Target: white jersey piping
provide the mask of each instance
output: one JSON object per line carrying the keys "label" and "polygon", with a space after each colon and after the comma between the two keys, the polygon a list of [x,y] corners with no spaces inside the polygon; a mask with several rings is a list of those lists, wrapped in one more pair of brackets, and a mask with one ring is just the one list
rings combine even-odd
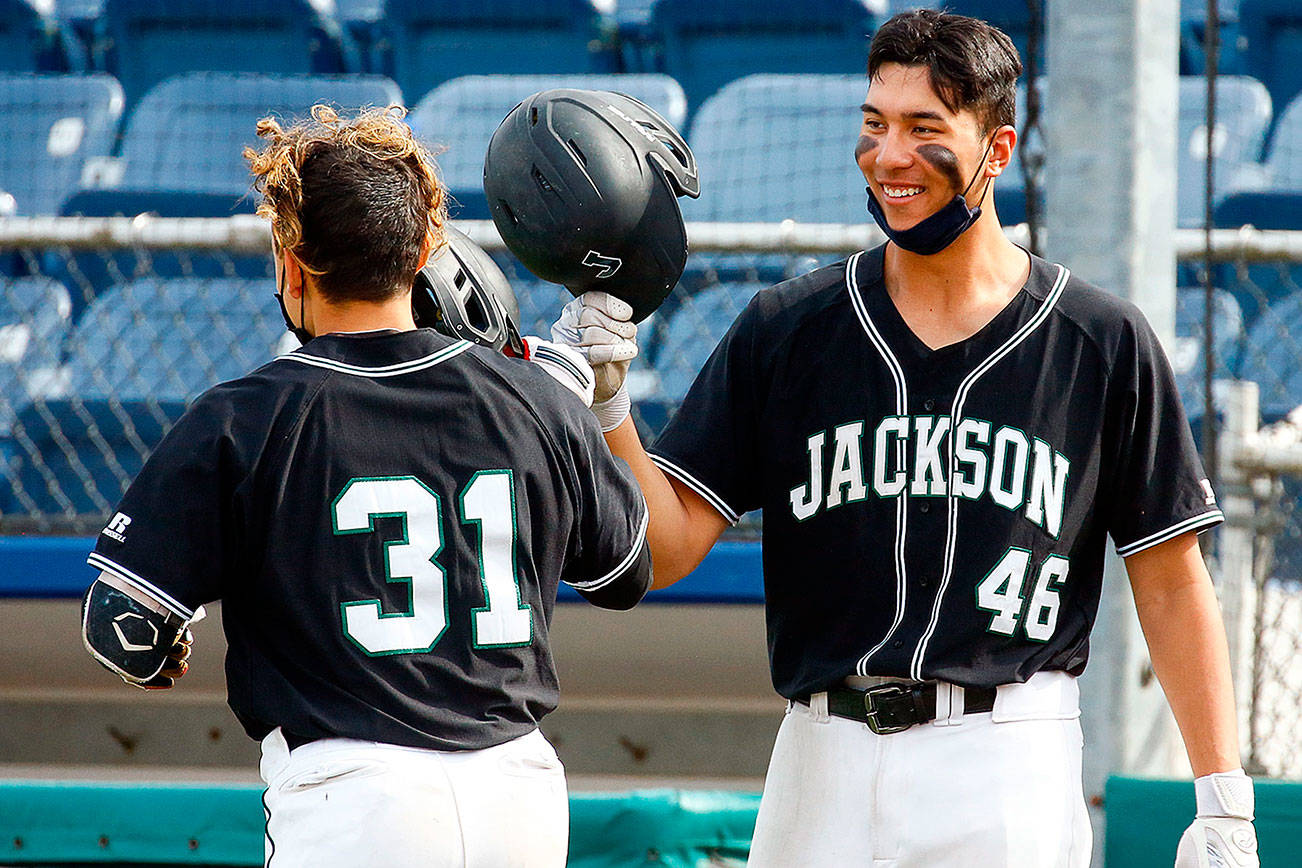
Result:
{"label": "white jersey piping", "polygon": [[[859,291],[857,271],[859,261],[863,254],[859,251],[849,259],[846,266],[846,284],[854,310],[870,340],[884,360],[895,382],[896,400],[896,415],[903,416],[907,411],[907,385],[902,366],[872,322]],[[869,659],[888,642],[902,623],[907,595],[907,567],[905,557],[905,545],[907,533],[907,509],[908,487],[896,497],[896,530],[895,563],[897,582],[896,588],[897,598],[894,620],[883,638],[860,658],[856,665],[856,673],[862,676],[867,674],[866,669]],[[897,459],[901,468],[907,463],[907,452],[905,444],[897,441]]]}
{"label": "white jersey piping", "polygon": [[291,361],[352,375],[373,378],[392,377],[427,369],[464,352],[473,345],[468,341],[458,341],[448,347],[421,358],[385,366],[371,367],[357,366],[296,351],[278,356],[276,361]]}
{"label": "white jersey piping", "polygon": [[941,605],[952,575],[956,546],[958,518],[954,483],[957,472],[957,450],[953,448],[954,433],[962,419],[962,411],[968,394],[978,379],[1027,338],[1047,320],[1066,284],[1071,272],[1057,264],[1058,274],[1044,302],[1034,315],[997,349],[966,376],[957,390],[950,415],[951,446],[947,489],[947,530],[943,571],[928,623],[915,649],[910,668],[910,676],[920,680],[927,647],[938,625]]}

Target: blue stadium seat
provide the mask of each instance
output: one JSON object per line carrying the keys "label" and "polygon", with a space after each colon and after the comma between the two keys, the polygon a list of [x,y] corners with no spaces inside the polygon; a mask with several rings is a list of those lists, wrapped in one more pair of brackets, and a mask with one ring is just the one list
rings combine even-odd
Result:
{"label": "blue stadium seat", "polygon": [[[227,277],[258,278],[271,276],[273,267],[269,251],[244,256],[223,250],[180,249],[50,251],[43,258],[42,272],[59,280],[72,289],[74,320],[92,300],[115,285],[146,277]],[[251,194],[237,198],[232,194],[138,190],[81,190],[64,202],[59,213],[65,216],[107,217],[135,217],[144,213],[166,218],[181,217],[221,218],[254,212],[259,198]]]}
{"label": "blue stadium seat", "polygon": [[268,114],[290,119],[305,116],[314,103],[325,102],[345,109],[402,102],[401,92],[391,80],[378,76],[277,76],[256,74],[207,72],[184,74],[152,88],[128,120],[121,150],[122,178],[116,186],[122,189],[180,192],[226,193],[235,199],[249,192],[251,181],[242,150],[247,145],[259,145],[255,122]]}
{"label": "blue stadium seat", "polygon": [[[1276,122],[1265,162],[1269,185],[1275,190],[1302,192],[1302,93],[1288,103]],[[1302,224],[1297,224],[1288,228],[1302,228]]]}
{"label": "blue stadium seat", "polygon": [[54,15],[73,40],[80,67],[88,70],[104,68],[103,55],[107,46],[101,23],[105,0],[55,0]]}
{"label": "blue stadium seat", "polygon": [[655,362],[655,369],[659,376],[658,388],[645,392],[646,397],[671,402],[680,401],[720,340],[741,311],[755,294],[765,287],[763,283],[724,283],[682,299],[680,306],[670,315]]}
{"label": "blue stadium seat", "polygon": [[[1024,67],[1028,67],[1028,46],[1031,35],[1031,24],[1028,6],[1025,2],[1009,2],[1005,0],[947,0],[942,4],[946,11],[987,21],[1007,33],[1014,43]],[[1046,47],[1043,31],[1039,43],[1039,71],[1043,73]],[[1047,3],[1041,22],[1047,21]]]}
{"label": "blue stadium seat", "polygon": [[[875,24],[873,15],[860,0],[806,0],[796,3],[785,0],[659,0],[652,12],[651,29],[662,42],[664,70],[682,84],[694,113],[705,100],[729,82],[754,73],[836,73],[864,75],[869,39]],[[852,105],[861,103],[862,93]],[[799,139],[789,142],[794,147]]]}
{"label": "blue stadium seat", "polygon": [[599,36],[599,14],[588,0],[443,0],[386,0],[384,17],[393,45],[393,75],[406,93],[421,94],[454,77],[473,74],[549,74],[611,71],[601,67],[594,57],[593,47]]}
{"label": "blue stadium seat", "polygon": [[20,412],[14,429],[23,433],[2,443],[5,460],[0,475],[0,515],[72,519],[78,516],[106,515],[119,500],[146,457],[184,410],[184,402],[174,401],[113,399],[59,399],[33,402]]}
{"label": "blue stadium seat", "polygon": [[56,75],[0,74],[0,163],[0,187],[15,197],[16,213],[23,215],[52,215],[58,212],[59,203],[77,187],[88,159],[108,156],[115,142],[123,106],[122,90],[114,79],[106,75]]}
{"label": "blue stadium seat", "polygon": [[482,191],[483,162],[491,136],[510,110],[528,96],[542,90],[561,87],[618,91],[641,100],[681,130],[686,114],[686,101],[681,87],[670,77],[657,74],[593,75],[518,75],[466,76],[442,84],[423,97],[413,110],[409,119],[413,129],[424,142],[447,147],[437,158],[442,178],[458,203],[452,210],[455,215],[467,219],[488,219],[489,215]]}
{"label": "blue stadium seat", "polygon": [[703,104],[692,122],[689,138],[703,181],[699,200],[681,200],[688,220],[739,222],[776,222],[790,218],[799,222],[863,223],[867,218],[864,180],[852,153],[862,118],[858,108],[867,92],[863,73],[852,75],[755,75],[730,83]]}
{"label": "blue stadium seat", "polygon": [[1240,371],[1241,379],[1258,382],[1261,413],[1266,422],[1277,421],[1302,404],[1302,293],[1276,302],[1260,312],[1248,335]]}
{"label": "blue stadium seat", "polygon": [[[1291,296],[1302,295],[1302,264],[1283,261],[1226,263],[1215,267],[1214,279],[1217,284],[1231,290],[1239,301],[1246,322],[1252,323],[1261,309]],[[1248,225],[1265,230],[1302,230],[1302,189],[1278,191],[1248,191],[1231,194],[1218,204],[1214,213],[1214,223],[1219,228],[1237,228]]]}
{"label": "blue stadium seat", "polygon": [[63,30],[56,19],[42,10],[48,4],[39,4],[30,0],[0,0],[0,72],[58,72],[79,71],[83,68],[78,62],[79,58],[75,43]]}
{"label": "blue stadium seat", "polygon": [[[1199,419],[1204,413],[1204,386],[1205,298],[1203,287],[1179,287],[1177,291],[1175,338],[1170,357],[1186,413],[1192,419]],[[1213,289],[1213,379],[1227,379],[1235,377],[1239,368],[1245,337],[1243,316],[1235,297],[1225,289]]]}
{"label": "blue stadium seat", "polygon": [[522,334],[539,336],[550,341],[550,326],[558,317],[563,306],[573,298],[569,291],[563,286],[531,278],[525,271],[524,276],[510,280],[520,308],[520,327]]}
{"label": "blue stadium seat", "polygon": [[58,282],[42,277],[0,278],[0,436],[8,434],[19,409],[34,399],[58,390],[58,370],[63,341],[69,328],[72,305],[66,288]]}
{"label": "blue stadium seat", "polygon": [[[1214,138],[1214,190],[1227,191],[1235,186],[1241,171],[1256,164],[1260,159],[1272,115],[1271,98],[1260,81],[1246,76],[1227,76],[1217,79],[1217,127]],[[1183,227],[1202,226],[1204,217],[1204,180],[1206,153],[1206,79],[1201,76],[1183,76],[1179,82],[1179,116],[1177,132],[1177,223]]]}
{"label": "blue stadium seat", "polygon": [[85,398],[189,400],[216,383],[239,377],[273,358],[284,345],[286,335],[271,280],[177,278],[138,280],[100,295],[80,318],[68,342],[70,348],[66,365],[69,394]]}
{"label": "blue stadium seat", "polygon": [[387,29],[383,26],[384,0],[335,0],[335,17],[355,46],[361,61],[361,72],[381,73],[385,70],[393,48],[387,34]]}
{"label": "blue stadium seat", "polygon": [[[1180,17],[1179,71],[1181,75],[1201,75],[1205,73],[1206,65],[1205,41],[1207,32],[1207,0],[1180,0]],[[1239,0],[1218,0],[1218,52],[1217,67],[1220,74],[1242,74],[1247,72],[1246,59],[1241,45],[1243,41],[1239,21]]]}
{"label": "blue stadium seat", "polygon": [[104,27],[109,44],[107,67],[121,80],[130,107],[156,84],[178,74],[198,70],[242,71],[281,74],[333,73],[355,71],[357,63],[349,61],[337,22],[319,13],[308,0],[105,0]]}
{"label": "blue stadium seat", "polygon": [[1264,82],[1276,105],[1284,106],[1302,91],[1302,25],[1302,5],[1295,0],[1239,0],[1239,23],[1246,45],[1244,52],[1246,71]]}

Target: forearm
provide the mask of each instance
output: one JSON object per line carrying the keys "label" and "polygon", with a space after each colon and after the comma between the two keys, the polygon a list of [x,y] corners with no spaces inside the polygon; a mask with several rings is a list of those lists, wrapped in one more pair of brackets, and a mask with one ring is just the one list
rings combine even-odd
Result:
{"label": "forearm", "polygon": [[1155,672],[1161,684],[1181,732],[1195,777],[1235,769],[1241,765],[1238,747],[1236,715],[1224,627],[1213,588],[1193,541],[1193,553],[1184,553],[1191,575],[1135,587],[1137,609]]}
{"label": "forearm", "polygon": [[613,454],[627,462],[635,475],[648,506],[649,516],[647,539],[651,552],[654,576],[652,588],[661,588],[673,584],[696,568],[726,525],[726,521],[708,506],[702,511],[699,504],[690,503],[691,494],[682,492],[650,458],[643,447],[633,421],[630,416],[618,427],[605,433],[607,443]]}

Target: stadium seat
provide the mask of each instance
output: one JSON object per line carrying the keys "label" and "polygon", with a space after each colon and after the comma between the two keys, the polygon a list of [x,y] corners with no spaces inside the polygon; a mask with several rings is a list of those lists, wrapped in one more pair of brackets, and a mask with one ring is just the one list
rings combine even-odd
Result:
{"label": "stadium seat", "polygon": [[356,61],[350,61],[337,22],[319,13],[308,0],[105,0],[104,29],[108,43],[106,63],[122,82],[130,108],[154,85],[177,74],[198,70],[241,71],[280,74],[338,73],[357,70]]}
{"label": "stadium seat", "polygon": [[274,292],[274,280],[177,278],[139,280],[106,292],[95,300],[79,320],[69,340],[70,351],[66,362],[68,394],[84,398],[189,400],[219,382],[240,376],[275,357],[286,335]]}
{"label": "stadium seat", "polygon": [[703,188],[699,200],[682,200],[685,215],[691,220],[735,222],[777,222],[788,219],[800,222],[861,223],[867,220],[865,182],[854,159],[854,144],[862,120],[859,108],[867,89],[863,73],[852,75],[754,75],[730,83],[702,105],[691,125],[689,141],[700,167]]}
{"label": "stadium seat", "polygon": [[[1276,190],[1302,192],[1302,93],[1288,103],[1275,124],[1265,162],[1269,185]],[[1288,228],[1302,228],[1302,224],[1296,224]]]}
{"label": "stadium seat", "polygon": [[[1199,419],[1204,413],[1204,388],[1205,298],[1203,287],[1179,287],[1176,296],[1176,334],[1170,357],[1186,413],[1190,419]],[[1222,288],[1213,290],[1213,379],[1227,379],[1235,377],[1239,367],[1245,336],[1242,312],[1233,295]]]}
{"label": "stadium seat", "polygon": [[553,74],[610,71],[602,68],[593,55],[599,36],[599,15],[589,0],[444,0],[385,0],[384,17],[393,46],[393,76],[407,94],[423,94],[449,79],[472,74]]}
{"label": "stadium seat", "polygon": [[1258,383],[1261,414],[1266,422],[1278,421],[1302,403],[1302,293],[1278,301],[1261,311],[1248,334],[1241,367],[1241,378]]}
{"label": "stadium seat", "polygon": [[[1233,292],[1243,312],[1245,321],[1250,327],[1260,311],[1270,305],[1294,295],[1302,295],[1302,264],[1284,261],[1267,262],[1235,262],[1214,266],[1214,281]],[[1302,230],[1302,189],[1279,191],[1249,191],[1234,193],[1224,198],[1215,208],[1214,221],[1217,228],[1237,228],[1248,225],[1265,230]]]}
{"label": "stadium seat", "polygon": [[34,398],[46,396],[58,388],[57,371],[64,338],[69,327],[72,307],[68,292],[62,284],[41,276],[15,278],[0,278],[0,436],[7,435],[18,410]]}
{"label": "stadium seat", "polygon": [[81,71],[76,43],[65,33],[56,19],[47,13],[49,4],[24,0],[0,0],[0,72],[58,72]]}
{"label": "stadium seat", "polygon": [[[836,73],[864,75],[869,39],[875,25],[873,15],[860,0],[806,0],[795,4],[786,0],[659,0],[653,8],[650,28],[663,45],[664,70],[682,83],[692,113],[728,82],[754,73]],[[861,103],[861,93],[852,105]],[[794,148],[799,139],[788,142]]]}
{"label": "stadium seat", "polygon": [[521,267],[522,277],[509,278],[520,308],[520,327],[522,334],[539,336],[550,341],[550,326],[558,317],[563,306],[574,297],[565,287],[533,278]]}
{"label": "stadium seat", "polygon": [[[1225,76],[1217,80],[1217,127],[1213,141],[1214,190],[1226,191],[1233,188],[1241,171],[1256,164],[1260,159],[1272,115],[1271,97],[1259,81],[1246,76]],[[1182,227],[1202,226],[1204,218],[1204,177],[1207,148],[1206,135],[1206,79],[1201,76],[1183,76],[1179,82],[1179,116],[1177,132],[1177,224]]]}
{"label": "stadium seat", "polygon": [[[74,321],[91,301],[114,285],[148,277],[226,277],[258,278],[271,276],[273,268],[269,250],[251,255],[234,253],[225,250],[181,249],[119,249],[107,250],[48,251],[43,258],[42,272],[58,279],[72,289]],[[253,214],[259,198],[251,194],[236,198],[231,194],[126,190],[81,190],[64,202],[59,213],[64,216],[109,217],[134,217],[144,214],[167,218],[180,217],[222,218],[238,214]]]}
{"label": "stadium seat", "polygon": [[110,186],[128,190],[229,194],[233,201],[250,191],[251,179],[241,150],[247,145],[257,145],[256,120],[271,114],[286,120],[305,116],[312,105],[321,101],[345,109],[402,102],[402,94],[392,80],[379,76],[280,76],[240,73],[203,72],[180,75],[151,89],[128,120],[121,150],[122,174],[119,182]]}
{"label": "stadium seat", "polygon": [[595,75],[518,75],[466,76],[444,83],[423,97],[413,110],[409,120],[413,129],[424,142],[447,148],[436,157],[442,177],[457,203],[452,210],[454,215],[467,219],[488,219],[489,215],[482,191],[484,156],[493,133],[511,109],[529,95],[542,90],[561,87],[618,91],[641,100],[681,130],[686,114],[686,101],[681,87],[671,77],[656,74],[634,75]]}
{"label": "stadium seat", "polygon": [[[1205,41],[1207,30],[1207,0],[1180,0],[1180,26],[1179,71],[1181,75],[1201,75],[1205,73],[1206,65]],[[1246,71],[1244,55],[1240,45],[1242,40],[1239,28],[1239,0],[1218,0],[1218,50],[1217,67],[1220,74],[1242,74]]]}
{"label": "stadium seat", "polygon": [[383,21],[383,0],[335,0],[335,15],[346,35],[355,45],[361,61],[360,72],[381,73],[387,68],[392,50]]}
{"label": "stadium seat", "polygon": [[71,519],[81,516],[104,516],[118,502],[148,454],[185,409],[183,401],[99,399],[58,399],[34,402],[21,411],[13,429],[23,433],[2,443],[6,459],[0,472],[0,515]]}
{"label": "stadium seat", "polygon": [[114,144],[123,107],[122,89],[112,77],[103,74],[73,75],[0,74],[0,188],[14,196],[17,215],[55,215],[62,200],[77,188],[88,159],[108,156]]}
{"label": "stadium seat", "polygon": [[1246,44],[1244,55],[1246,71],[1264,82],[1276,105],[1284,106],[1302,91],[1302,25],[1302,5],[1295,0],[1239,0],[1239,23]]}
{"label": "stadium seat", "polygon": [[657,388],[646,390],[646,397],[671,402],[681,401],[715,347],[741,311],[755,294],[763,288],[763,283],[723,283],[682,299],[680,306],[670,315],[656,359],[655,369],[659,377]]}
{"label": "stadium seat", "polygon": [[[1021,2],[1009,2],[1005,0],[946,0],[943,6],[946,11],[984,20],[996,26],[1008,34],[1017,50],[1024,67],[1028,67],[1028,47],[1031,35],[1031,21],[1027,3]],[[1042,31],[1039,42],[1039,71],[1043,72],[1047,46]],[[1047,3],[1041,20],[1042,26],[1047,19]]]}

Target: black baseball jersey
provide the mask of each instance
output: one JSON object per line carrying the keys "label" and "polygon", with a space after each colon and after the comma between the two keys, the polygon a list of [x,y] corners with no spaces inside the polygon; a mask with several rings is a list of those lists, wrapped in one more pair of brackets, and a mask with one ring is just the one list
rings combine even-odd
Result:
{"label": "black baseball jersey", "polygon": [[1034,257],[1027,285],[994,319],[970,339],[932,351],[912,333],[888,296],[883,279],[884,248],[878,248],[756,294],[719,345],[650,454],[662,469],[701,495],[731,521],[746,511],[763,508],[763,559],[770,658],[775,688],[788,699],[824,689],[851,674],[938,679],[970,687],[1022,682],[1039,670],[1083,671],[1100,594],[1107,534],[1123,556],[1222,520],[1192,441],[1170,367],[1150,326],[1135,306],[1071,277],[1066,269]]}
{"label": "black baseball jersey", "polygon": [[528,733],[556,704],[559,690],[547,639],[559,579],[597,596],[613,582],[646,581],[629,567],[645,557],[646,507],[629,466],[611,456],[590,411],[537,365],[426,330],[321,337],[243,377],[204,393],[161,442],[129,489],[89,559],[91,565],[136,583],[188,617],[202,603],[222,599],[229,704],[252,737],[261,738],[277,725],[300,737],[343,737],[438,749],[479,749]]}

